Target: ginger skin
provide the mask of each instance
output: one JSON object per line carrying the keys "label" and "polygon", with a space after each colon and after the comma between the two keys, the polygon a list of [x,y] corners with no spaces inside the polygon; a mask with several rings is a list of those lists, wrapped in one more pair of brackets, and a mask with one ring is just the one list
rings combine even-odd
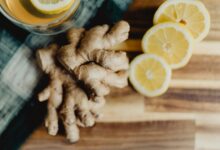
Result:
{"label": "ginger skin", "polygon": [[38,63],[42,71],[50,77],[50,83],[38,96],[39,101],[44,101],[48,100],[48,114],[44,124],[47,126],[49,135],[56,135],[58,131],[58,120],[61,119],[65,128],[67,139],[71,142],[76,142],[79,138],[79,131],[78,126],[83,127],[89,127],[94,125],[96,120],[100,115],[99,109],[105,104],[104,96],[110,92],[110,87],[124,88],[128,83],[127,79],[128,77],[127,70],[129,66],[129,62],[125,52],[118,52],[110,50],[111,47],[124,41],[128,38],[128,33],[130,29],[128,23],[124,21],[120,21],[110,29],[108,25],[97,26],[87,31],[81,28],[79,29],[73,28],[68,33],[68,37],[70,44],[65,45],[60,48],[55,44],[49,46],[49,47],[37,50],[37,56],[36,54]]}
{"label": "ginger skin", "polygon": [[[39,101],[43,101],[48,100],[48,113],[47,117],[45,121],[45,125],[48,129],[48,133],[51,135],[56,135],[58,131],[58,125],[59,115],[63,122],[67,135],[67,139],[71,142],[77,142],[79,138],[79,130],[77,125],[85,127],[94,126],[95,120],[99,115],[97,110],[104,105],[105,101],[103,97],[96,97],[92,100],[89,100],[87,96],[83,90],[77,86],[76,82],[69,76],[69,74],[58,65],[56,63],[54,60],[56,52],[58,49],[58,45],[51,45],[47,48],[38,50],[37,53],[37,57],[40,68],[47,74],[48,74],[50,78],[50,82],[49,86],[44,89],[38,96]],[[59,107],[61,107],[60,115],[57,111]]]}
{"label": "ginger skin", "polygon": [[[118,88],[124,87],[128,84],[127,81],[127,74],[126,70],[127,70],[129,66],[128,59],[125,52],[117,52],[110,50],[111,47],[124,41],[128,38],[128,35],[130,28],[128,23],[124,21],[117,22],[110,30],[108,25],[97,26],[87,31],[81,28],[79,29],[73,29],[69,31],[68,36],[70,43],[69,45],[66,45],[61,48],[58,53],[58,58],[60,62],[66,69],[71,71],[73,75],[80,81],[82,77],[86,85],[91,88],[96,95],[100,96],[104,96],[108,94],[110,90],[109,91],[109,86],[120,87]],[[93,76],[94,78],[89,81],[84,79],[87,78],[88,80],[88,76],[84,78],[77,72],[79,66],[81,66],[89,62],[93,62],[100,65],[102,69],[97,69],[96,71],[100,72],[100,76],[103,75],[102,77],[97,78]],[[115,80],[121,82],[115,82],[109,78],[107,79],[105,78],[106,74],[104,72],[112,76]],[[91,67],[94,68],[98,68],[97,64],[97,67]],[[95,72],[94,70],[90,72]],[[118,80],[116,78],[120,79]],[[93,80],[93,82],[90,81]]]}

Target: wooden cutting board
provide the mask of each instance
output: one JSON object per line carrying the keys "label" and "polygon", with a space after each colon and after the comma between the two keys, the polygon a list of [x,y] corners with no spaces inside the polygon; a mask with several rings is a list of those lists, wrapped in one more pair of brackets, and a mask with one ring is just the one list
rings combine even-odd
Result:
{"label": "wooden cutting board", "polygon": [[[210,11],[212,23],[211,30],[207,38],[202,42],[196,45],[193,56],[190,62],[185,68],[174,71],[170,88],[167,93],[162,96],[155,98],[147,98],[137,93],[130,87],[119,90],[113,89],[111,94],[107,98],[107,103],[103,110],[104,116],[95,127],[81,130],[81,138],[80,142],[74,145],[68,144],[62,134],[56,137],[48,136],[44,127],[38,128],[22,147],[23,150],[32,149],[62,149],[91,150],[137,150],[194,150],[220,150],[220,10],[220,4],[218,0],[202,0]],[[114,48],[117,50],[125,50],[130,51],[129,55],[133,56],[140,53],[140,40],[145,32],[152,24],[152,18],[155,11],[159,4],[163,2],[162,0],[134,0],[134,2],[123,18],[131,24],[131,31],[130,40]]]}

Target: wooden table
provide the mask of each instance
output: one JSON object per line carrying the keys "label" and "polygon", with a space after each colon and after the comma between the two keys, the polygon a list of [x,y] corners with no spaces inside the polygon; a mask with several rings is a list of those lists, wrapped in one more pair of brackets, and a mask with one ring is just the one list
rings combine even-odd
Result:
{"label": "wooden table", "polygon": [[[214,150],[220,150],[220,40],[220,4],[218,0],[203,0],[210,12],[212,21],[211,31],[206,39],[201,43],[197,44],[192,58],[189,64],[184,68],[174,72],[170,88],[167,93],[162,96],[155,98],[146,98],[137,93],[130,87],[120,90],[113,90],[111,95],[107,97],[107,103],[103,110],[104,116],[95,127],[81,130],[81,140],[75,145],[67,143],[62,133],[55,137],[49,136],[43,126],[36,130],[26,142],[21,149],[25,150],[34,149],[38,150],[59,149],[92,150],[147,150]],[[144,33],[152,24],[152,17],[156,9],[163,0],[135,0],[129,10],[125,15],[124,19],[128,21],[131,25],[131,39],[127,43],[116,48],[117,49],[126,49],[134,52],[140,50],[140,40]]]}

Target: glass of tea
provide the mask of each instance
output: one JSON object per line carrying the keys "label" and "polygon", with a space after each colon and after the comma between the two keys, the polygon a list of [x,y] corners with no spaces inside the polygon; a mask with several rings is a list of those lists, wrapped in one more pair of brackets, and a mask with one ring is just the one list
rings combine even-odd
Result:
{"label": "glass of tea", "polygon": [[[79,10],[80,4],[80,0],[0,0],[0,12],[11,21],[15,24],[33,33],[49,35],[52,35],[57,34],[63,32],[71,27],[77,15],[77,11]],[[68,1],[69,3],[67,4],[64,2]]]}

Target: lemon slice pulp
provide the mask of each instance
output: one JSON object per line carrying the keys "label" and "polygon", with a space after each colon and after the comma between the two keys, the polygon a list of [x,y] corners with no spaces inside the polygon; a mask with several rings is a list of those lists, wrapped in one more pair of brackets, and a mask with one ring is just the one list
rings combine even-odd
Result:
{"label": "lemon slice pulp", "polygon": [[144,54],[137,56],[131,63],[129,73],[129,78],[131,83],[136,90],[140,93],[144,95],[149,97],[153,97],[158,96],[164,93],[168,88],[171,78],[171,70],[169,65],[161,58],[155,55],[151,54]]}
{"label": "lemon slice pulp", "polygon": [[32,5],[39,11],[44,14],[52,15],[61,13],[67,10],[71,7],[75,0],[31,0]]}
{"label": "lemon slice pulp", "polygon": [[197,40],[195,41],[200,41],[204,39],[207,35],[210,29],[210,16],[208,11],[202,2],[201,2],[197,0],[167,0],[159,7],[155,14],[154,19],[154,24],[156,24],[166,22],[174,22],[184,24],[193,35],[193,37]]}
{"label": "lemon slice pulp", "polygon": [[191,57],[194,43],[194,39],[190,32],[184,27],[176,23],[164,23],[156,25],[146,32],[142,40],[142,48],[145,53],[149,53],[154,54],[161,57],[166,60],[169,65],[170,65],[172,69],[177,69],[182,67],[186,65]]}

